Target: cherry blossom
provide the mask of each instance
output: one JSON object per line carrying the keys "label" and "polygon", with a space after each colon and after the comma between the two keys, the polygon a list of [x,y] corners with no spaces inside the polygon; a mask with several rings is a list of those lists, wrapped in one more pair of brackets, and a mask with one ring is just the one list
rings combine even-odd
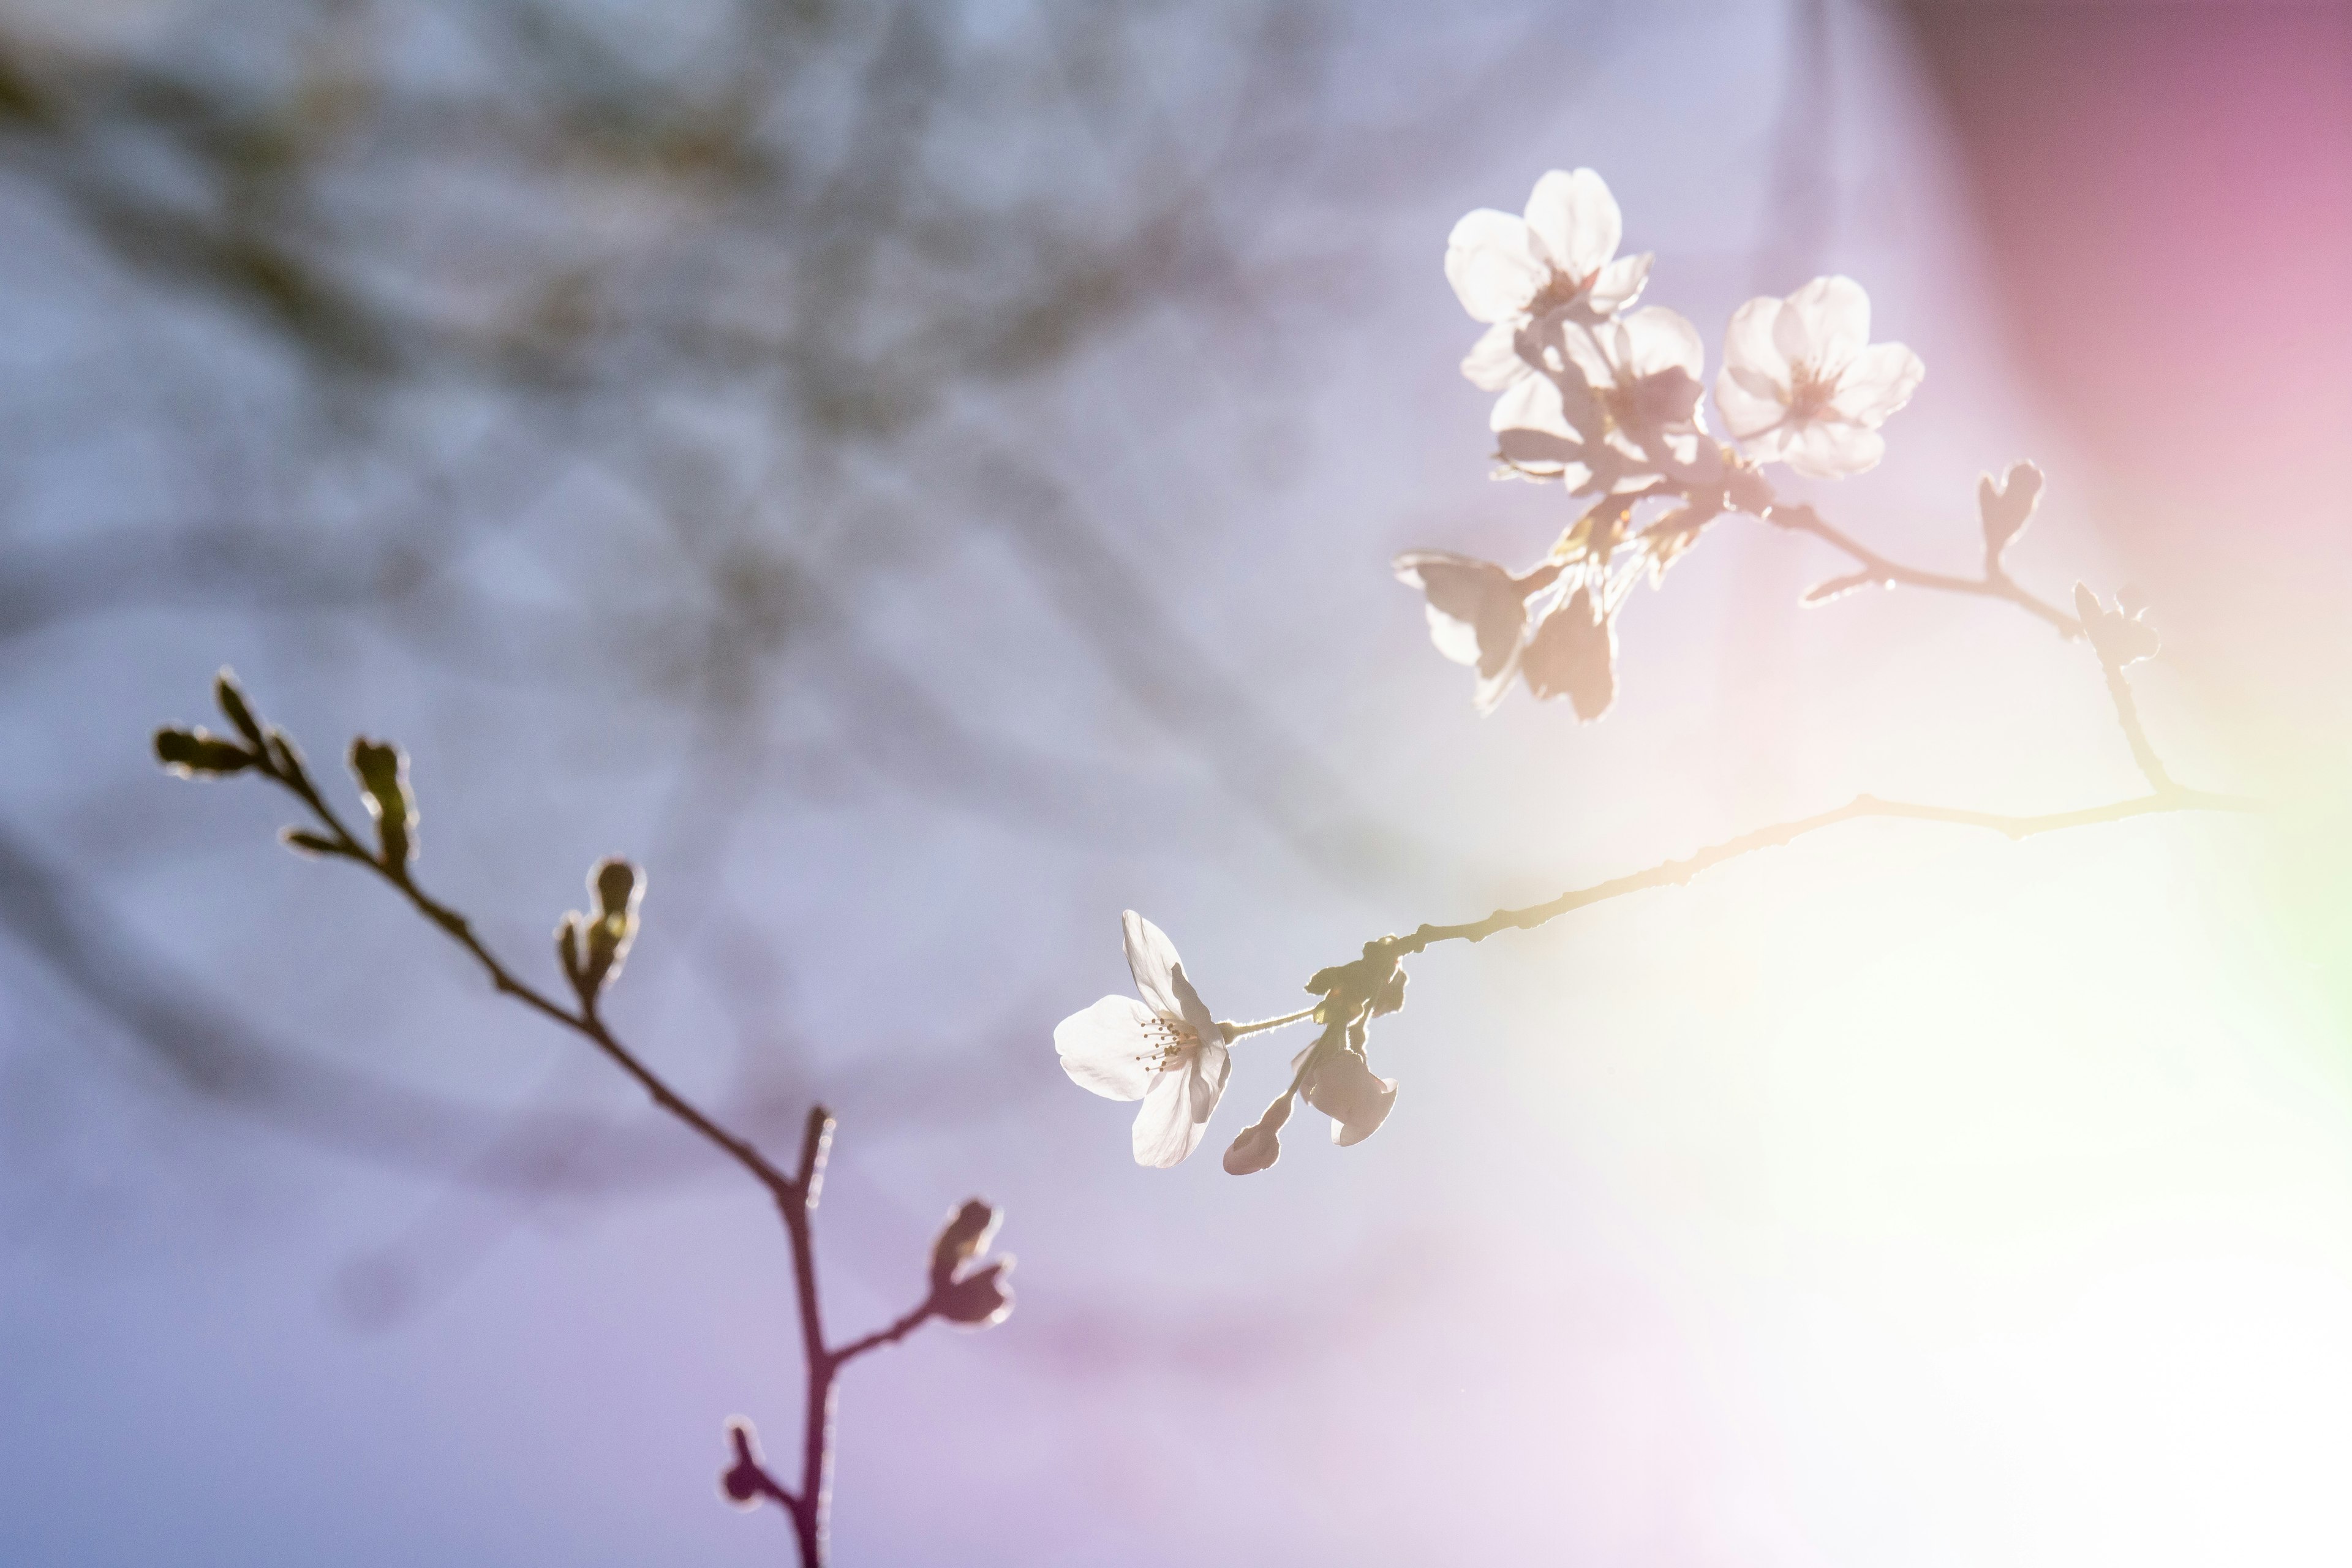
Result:
{"label": "cherry blossom", "polygon": [[1724,367],[1714,388],[1729,432],[1758,462],[1778,459],[1808,477],[1831,479],[1861,473],[1877,465],[1885,448],[1878,426],[1906,403],[1925,374],[1918,355],[1901,343],[1869,343],[1870,303],[1863,286],[1843,276],[1817,278],[1784,300],[1754,298],[1735,312],[1727,333]]}
{"label": "cherry blossom", "polygon": [[1125,950],[1139,997],[1108,996],[1057,1024],[1054,1037],[1061,1064],[1074,1081],[1095,1093],[1118,1100],[1143,1100],[1133,1125],[1132,1148],[1138,1163],[1163,1169],[1179,1163],[1195,1149],[1225,1086],[1231,1060],[1225,1034],[1195,991],[1172,944],[1160,930],[1131,910],[1121,915]]}
{"label": "cherry blossom", "polygon": [[1703,440],[1705,423],[1699,406],[1705,348],[1696,327],[1677,311],[1653,306],[1617,319],[1586,324],[1557,317],[1521,334],[1528,373],[1504,385],[1489,417],[1503,459],[1526,474],[1561,478],[1573,493],[1622,493],[1643,487],[1662,472],[1703,482],[1720,466],[1713,443]]}
{"label": "cherry blossom", "polygon": [[1491,712],[1517,672],[1527,620],[1526,600],[1558,579],[1561,568],[1548,563],[1518,576],[1494,563],[1442,551],[1406,552],[1393,558],[1391,566],[1400,583],[1423,590],[1432,640],[1445,658],[1476,668],[1479,679],[1474,700],[1480,713]]}
{"label": "cherry blossom", "polygon": [[1580,722],[1601,718],[1613,700],[1615,637],[1612,621],[1595,602],[1589,586],[1581,585],[1546,616],[1525,644],[1521,663],[1530,690],[1539,700],[1569,696]]}
{"label": "cherry blossom", "polygon": [[1559,310],[1576,310],[1595,320],[1617,312],[1638,296],[1653,261],[1650,254],[1616,258],[1623,223],[1618,205],[1600,174],[1588,168],[1549,172],[1537,182],[1521,217],[1490,208],[1476,209],[1459,220],[1449,236],[1444,265],[1446,276],[1469,315],[1504,330],[1500,341],[1507,346],[1510,324]]}

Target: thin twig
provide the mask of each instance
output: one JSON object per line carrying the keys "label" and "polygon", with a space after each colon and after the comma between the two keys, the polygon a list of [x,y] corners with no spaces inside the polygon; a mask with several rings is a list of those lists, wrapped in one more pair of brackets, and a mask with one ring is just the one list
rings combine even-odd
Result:
{"label": "thin twig", "polygon": [[1443,926],[1425,924],[1408,936],[1390,938],[1379,944],[1396,956],[1420,952],[1436,942],[1458,940],[1476,942],[1507,929],[1532,929],[1576,909],[1652,889],[1684,884],[1701,872],[1755,851],[1785,845],[1801,836],[1849,821],[1871,817],[1906,818],[1980,827],[2002,833],[2011,839],[2147,815],[2189,810],[2259,811],[2260,804],[2248,798],[2173,788],[2160,793],[2070,812],[2017,816],[1930,805],[1884,801],[1864,794],[1835,810],[1758,829],[1700,850],[1689,857],[1566,893],[1546,902],[1514,910],[1498,910],[1481,921]]}
{"label": "thin twig", "polygon": [[928,1298],[924,1302],[886,1328],[873,1332],[829,1352],[830,1359],[836,1367],[882,1346],[897,1342],[930,1318],[936,1312],[936,1303]]}
{"label": "thin twig", "polygon": [[1980,578],[1968,578],[1908,567],[1887,559],[1824,521],[1811,505],[1777,503],[1766,509],[1765,521],[1778,527],[1819,537],[1852,557],[1863,570],[1817,584],[1804,595],[1807,603],[1820,603],[1863,586],[1898,584],[2008,601],[2035,615],[2069,639],[2083,633],[2079,620],[2025,590],[1995,563]]}
{"label": "thin twig", "polygon": [[2182,793],[2168,773],[2146,734],[2124,668],[2105,648],[2097,650],[2110,698],[2137,764],[2158,796],[2169,797]]}

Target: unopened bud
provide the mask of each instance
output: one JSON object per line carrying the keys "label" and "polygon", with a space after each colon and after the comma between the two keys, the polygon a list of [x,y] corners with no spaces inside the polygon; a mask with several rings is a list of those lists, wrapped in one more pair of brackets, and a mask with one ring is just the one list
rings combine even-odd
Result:
{"label": "unopened bud", "polygon": [[1364,1058],[1350,1050],[1329,1050],[1307,1073],[1303,1088],[1310,1105],[1332,1118],[1332,1141],[1342,1146],[1350,1146],[1370,1136],[1384,1121],[1394,1105],[1398,1081],[1373,1075]]}
{"label": "unopened bud", "polygon": [[290,848],[301,853],[315,856],[337,855],[342,852],[341,846],[335,841],[317,833],[303,829],[289,827],[281,832],[281,840]]}
{"label": "unopened bud", "polygon": [[583,978],[583,954],[581,938],[581,919],[577,911],[566,913],[556,929],[555,944],[560,962],[566,975],[576,987]]}
{"label": "unopened bud", "polygon": [[1258,1121],[1244,1129],[1234,1140],[1223,1157],[1223,1167],[1230,1174],[1244,1175],[1265,1170],[1276,1163],[1280,1153],[1278,1132],[1289,1116],[1293,1103],[1291,1092],[1286,1091],[1267,1108]]}
{"label": "unopened bud", "polygon": [[582,934],[574,940],[584,949],[576,964],[567,959],[567,972],[572,975],[575,987],[591,995],[617,977],[638,930],[638,909],[646,881],[640,870],[625,859],[609,857],[592,868],[587,880],[597,908],[593,917],[575,913],[567,917],[567,924],[576,923]]}
{"label": "unopened bud", "polygon": [[406,756],[394,745],[361,737],[353,740],[349,764],[361,784],[367,809],[375,820],[382,861],[388,869],[401,872],[414,857],[414,831],[417,815],[406,780]]}
{"label": "unopened bud", "polygon": [[1999,484],[1989,475],[1979,476],[1979,497],[1988,566],[1997,567],[2005,550],[2021,533],[2032,516],[2044,483],[2042,471],[2029,460],[2012,464]]}
{"label": "unopened bud", "polygon": [[264,731],[236,680],[233,670],[225,666],[216,676],[215,689],[216,703],[255,752],[266,755],[267,744]]}
{"label": "unopened bud", "polygon": [[736,1455],[736,1463],[722,1474],[720,1483],[723,1495],[735,1506],[745,1509],[755,1508],[761,1497],[769,1492],[772,1484],[759,1462],[756,1450],[757,1432],[749,1417],[738,1416],[730,1418],[727,1429]]}
{"label": "unopened bud", "polygon": [[1000,1258],[933,1293],[933,1304],[938,1315],[952,1322],[971,1327],[985,1327],[1002,1321],[1011,1311],[1013,1297],[1003,1280],[1013,1266],[1013,1258]]}
{"label": "unopened bud", "polygon": [[1002,1219],[1002,1211],[976,1197],[964,1203],[951,1216],[934,1242],[930,1261],[930,1278],[935,1292],[947,1288],[963,1264],[984,1252]]}
{"label": "unopened bud", "polygon": [[239,772],[255,764],[257,756],[236,743],[215,736],[200,729],[193,731],[168,728],[156,731],[153,742],[156,758],[169,770],[183,777],[224,776]]}

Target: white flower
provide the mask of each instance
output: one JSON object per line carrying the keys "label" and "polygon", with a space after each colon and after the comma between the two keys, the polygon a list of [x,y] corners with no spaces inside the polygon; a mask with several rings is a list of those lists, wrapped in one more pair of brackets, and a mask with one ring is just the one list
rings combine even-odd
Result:
{"label": "white flower", "polygon": [[1869,343],[1870,307],[1865,290],[1850,278],[1818,278],[1784,300],[1755,298],[1735,311],[1726,336],[1725,365],[1714,390],[1729,431],[1758,461],[1781,460],[1801,474],[1827,479],[1867,471],[1881,459],[1885,447],[1877,426],[1906,404],[1924,375],[1922,361],[1903,343]]}
{"label": "white flower", "polygon": [[1621,210],[1601,176],[1590,168],[1546,173],[1536,184],[1522,217],[1486,207],[1471,212],[1457,222],[1448,238],[1444,273],[1471,317],[1506,329],[1513,321],[1574,306],[1599,319],[1620,310],[1638,295],[1647,277],[1651,255],[1615,258],[1622,226]]}
{"label": "white flower", "polygon": [[1505,460],[1530,474],[1560,476],[1573,493],[1613,493],[1639,488],[1663,468],[1695,464],[1712,445],[1700,441],[1704,344],[1692,322],[1671,310],[1654,306],[1616,320],[1587,324],[1559,319],[1525,335],[1542,373],[1534,370],[1505,387],[1489,417]]}
{"label": "white flower", "polygon": [[1527,619],[1527,597],[1550,585],[1560,574],[1559,564],[1547,563],[1517,577],[1497,564],[1446,552],[1423,551],[1400,553],[1391,563],[1398,581],[1423,590],[1433,642],[1446,658],[1476,668],[1479,679],[1474,700],[1479,713],[1492,711],[1517,673]]}
{"label": "white flower", "polygon": [[1224,1088],[1231,1060],[1225,1037],[1185,974],[1178,953],[1162,931],[1131,910],[1122,913],[1125,951],[1139,997],[1108,996],[1062,1021],[1055,1029],[1055,1044],[1064,1069],[1080,1086],[1109,1099],[1143,1101],[1133,1126],[1133,1152],[1139,1163],[1165,1169],[1181,1162],[1195,1149]]}

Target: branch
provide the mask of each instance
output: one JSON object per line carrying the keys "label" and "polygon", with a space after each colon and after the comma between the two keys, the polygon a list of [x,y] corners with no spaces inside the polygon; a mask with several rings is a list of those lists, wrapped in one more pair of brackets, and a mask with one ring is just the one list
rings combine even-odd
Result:
{"label": "branch", "polygon": [[364,847],[318,791],[291,744],[281,732],[271,731],[270,744],[257,748],[258,769],[305,804],[330,836],[324,845],[308,846],[317,852],[356,861],[398,890],[416,910],[465,949],[483,969],[499,993],[514,997],[548,1019],[585,1037],[646,1090],[655,1102],[737,1162],[782,1201],[788,1194],[791,1181],[749,1142],[727,1131],[668,1085],[611,1032],[589,1002],[574,1012],[518,977],[475,935],[466,917],[427,895],[403,864],[393,864]]}
{"label": "branch", "polygon": [[788,1234],[805,1373],[802,1471],[798,1489],[785,1488],[760,1461],[750,1421],[739,1417],[729,1425],[737,1463],[720,1478],[725,1495],[746,1507],[768,1498],[789,1516],[803,1568],[822,1568],[824,1560],[835,1386],[840,1371],[851,1359],[905,1337],[932,1316],[976,1327],[1000,1321],[1012,1304],[1003,1283],[1010,1258],[964,1271],[994,1230],[1002,1213],[978,1198],[962,1205],[932,1246],[929,1292],[919,1306],[893,1324],[838,1350],[827,1349],[822,1325],[812,1222],[836,1122],[822,1105],[810,1109],[796,1165],[789,1173],[677,1092],[613,1034],[597,1011],[605,985],[617,975],[637,927],[637,902],[645,884],[635,867],[616,858],[598,863],[589,880],[597,903],[594,914],[568,913],[558,929],[556,947],[578,1005],[569,1008],[518,977],[475,935],[466,917],[424,892],[411,874],[415,807],[403,755],[389,744],[362,738],[354,742],[351,760],[376,828],[373,849],[362,842],[320,795],[290,738],[259,722],[228,670],[221,672],[215,696],[241,739],[168,727],[154,737],[158,759],[184,776],[225,776],[254,770],[303,801],[321,831],[287,829],[289,847],[314,855],[358,862],[394,888],[418,911],[471,954],[499,991],[587,1039],[642,1087],[655,1102],[736,1162],[771,1194]]}
{"label": "branch", "polygon": [[2021,587],[1997,563],[1989,564],[1982,578],[1968,578],[1912,568],[1892,562],[1825,521],[1811,505],[1775,503],[1765,509],[1764,521],[1775,526],[1821,538],[1853,558],[1863,570],[1817,584],[1804,595],[1805,604],[1818,604],[1863,586],[1897,584],[2003,600],[2012,603],[2042,619],[2068,639],[2082,635],[2084,627],[2077,619]]}
{"label": "branch", "polygon": [[1864,794],[1837,809],[1759,829],[1697,851],[1688,858],[1562,894],[1546,902],[1515,910],[1499,910],[1481,921],[1445,926],[1424,924],[1409,936],[1386,939],[1379,944],[1392,957],[1418,952],[1437,942],[1456,940],[1477,942],[1507,929],[1530,930],[1574,910],[1650,889],[1685,884],[1696,875],[1751,852],[1786,845],[1799,837],[1843,823],[1870,817],[1895,817],[1988,828],[2014,839],[2148,815],[2190,810],[2248,812],[2262,809],[2253,799],[2170,787],[2153,795],[2065,813],[2016,816],[1923,804],[1884,801]]}
{"label": "branch", "polygon": [[937,1312],[936,1299],[927,1298],[922,1303],[884,1329],[877,1331],[829,1352],[829,1360],[837,1367],[870,1352],[902,1340]]}

